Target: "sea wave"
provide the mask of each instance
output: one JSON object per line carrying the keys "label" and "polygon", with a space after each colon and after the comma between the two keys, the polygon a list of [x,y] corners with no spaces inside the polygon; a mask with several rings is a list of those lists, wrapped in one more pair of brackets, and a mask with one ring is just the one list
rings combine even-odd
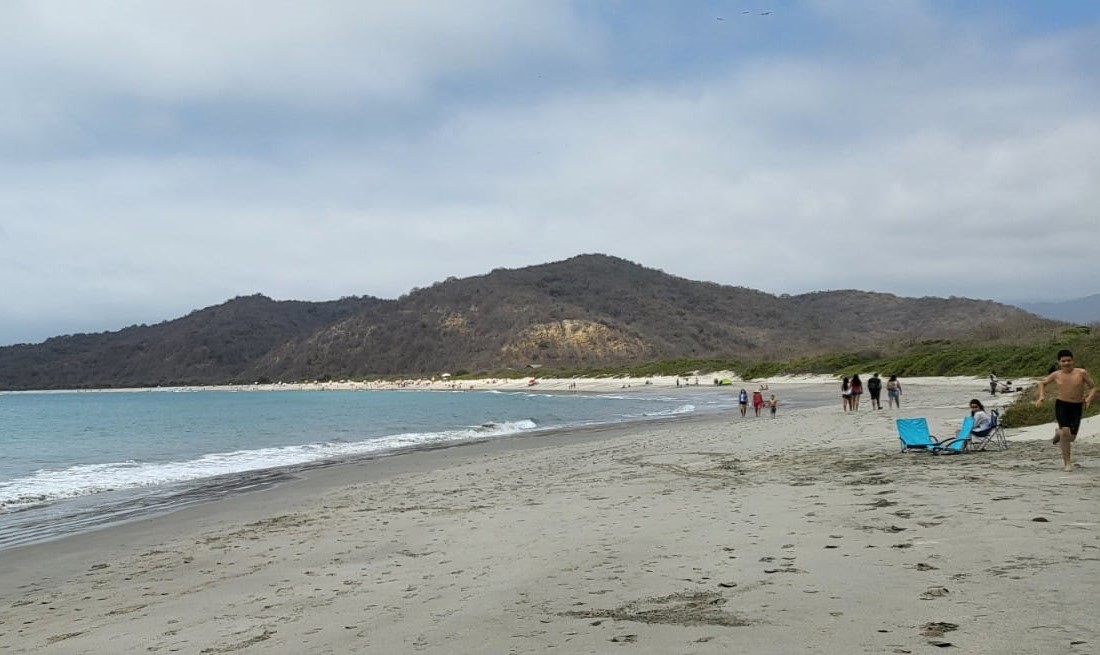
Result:
{"label": "sea wave", "polygon": [[404,433],[351,442],[336,440],[328,442],[207,454],[193,460],[161,463],[131,461],[97,464],[78,465],[56,470],[40,470],[28,476],[0,482],[0,510],[12,511],[45,505],[59,500],[105,492],[183,482],[264,469],[310,464],[322,461],[424,446],[506,436],[539,428],[533,419],[507,422],[489,422],[475,427],[431,433]]}
{"label": "sea wave", "polygon": [[696,407],[691,404],[686,404],[677,407],[659,411],[647,413],[643,415],[649,417],[672,416],[686,414],[696,411]]}

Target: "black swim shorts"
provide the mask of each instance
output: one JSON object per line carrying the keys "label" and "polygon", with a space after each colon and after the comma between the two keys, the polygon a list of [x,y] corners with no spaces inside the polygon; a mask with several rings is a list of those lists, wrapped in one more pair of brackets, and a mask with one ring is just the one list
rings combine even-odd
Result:
{"label": "black swim shorts", "polygon": [[1083,403],[1070,402],[1056,399],[1055,404],[1055,415],[1059,428],[1068,427],[1072,435],[1076,436],[1080,426],[1083,410]]}

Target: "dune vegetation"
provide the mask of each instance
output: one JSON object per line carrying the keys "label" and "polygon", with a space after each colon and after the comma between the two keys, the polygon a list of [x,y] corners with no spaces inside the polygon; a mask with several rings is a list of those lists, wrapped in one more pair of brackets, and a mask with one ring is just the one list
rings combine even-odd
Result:
{"label": "dune vegetation", "polygon": [[[1100,336],[1087,326],[1066,327],[1052,339],[1040,343],[986,346],[940,340],[924,342],[892,354],[869,351],[843,353],[782,361],[747,362],[730,359],[682,359],[658,361],[632,366],[566,369],[562,368],[512,369],[455,373],[455,379],[471,379],[488,377],[513,378],[528,376],[564,378],[575,377],[627,377],[678,376],[690,379],[700,377],[709,382],[712,374],[721,371],[733,371],[743,378],[753,380],[788,375],[842,375],[877,373],[902,377],[955,376],[986,376],[993,372],[1003,381],[1019,378],[1033,379],[1046,375],[1056,365],[1055,354],[1062,348],[1072,349],[1079,366],[1091,369],[1094,376],[1100,376]],[[1034,407],[1037,390],[1029,387],[1006,411],[1003,420],[1008,428],[1045,423],[1051,421],[1054,390],[1048,388],[1047,401],[1043,407]],[[1099,403],[1085,411],[1089,417],[1100,412]]]}

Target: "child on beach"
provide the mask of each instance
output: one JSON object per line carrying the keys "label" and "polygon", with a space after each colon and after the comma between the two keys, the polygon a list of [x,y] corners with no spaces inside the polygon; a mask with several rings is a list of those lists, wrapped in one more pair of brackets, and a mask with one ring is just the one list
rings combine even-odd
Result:
{"label": "child on beach", "polygon": [[[1071,443],[1076,439],[1084,408],[1089,406],[1096,393],[1096,385],[1086,369],[1075,367],[1072,351],[1064,349],[1058,352],[1059,369],[1039,381],[1038,398],[1034,405],[1039,408],[1045,399],[1045,385],[1053,381],[1059,386],[1055,404],[1055,415],[1058,426],[1053,443],[1059,445],[1063,456],[1063,470],[1069,472],[1073,470],[1071,455]],[[1086,387],[1089,391],[1085,394]]]}
{"label": "child on beach", "polygon": [[768,403],[770,414],[773,418],[777,415],[776,414],[778,402],[774,394],[771,394]]}

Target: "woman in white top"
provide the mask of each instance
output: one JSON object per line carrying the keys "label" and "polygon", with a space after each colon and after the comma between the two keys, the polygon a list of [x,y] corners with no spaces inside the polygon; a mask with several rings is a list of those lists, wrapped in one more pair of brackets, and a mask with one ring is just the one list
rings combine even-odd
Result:
{"label": "woman in white top", "polygon": [[970,402],[971,415],[974,421],[974,425],[971,431],[971,436],[984,437],[992,430],[992,420],[982,404],[978,399],[972,399]]}

